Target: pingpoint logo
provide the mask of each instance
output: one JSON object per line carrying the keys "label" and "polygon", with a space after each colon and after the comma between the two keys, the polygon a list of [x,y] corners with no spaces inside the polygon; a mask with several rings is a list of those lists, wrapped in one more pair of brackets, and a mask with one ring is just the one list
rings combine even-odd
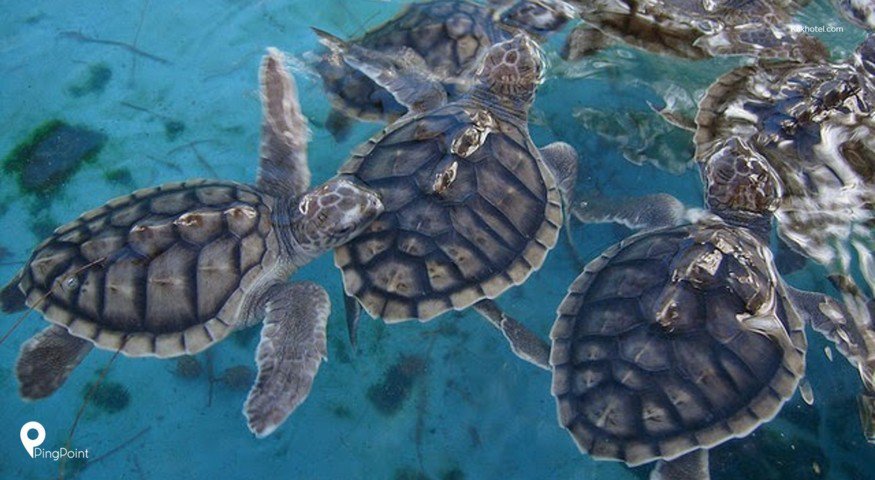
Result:
{"label": "pingpoint logo", "polygon": [[[44,442],[46,435],[45,427],[37,421],[30,421],[23,425],[20,431],[20,439],[25,449],[32,458],[50,458],[54,461],[64,458],[72,459],[77,458],[88,458],[88,450],[70,450],[66,448],[62,448],[57,450],[45,450],[39,447]],[[35,438],[31,438],[31,432],[36,432]]]}
{"label": "pingpoint logo", "polygon": [[[46,433],[44,427],[38,422],[32,421],[23,425],[20,431],[20,437],[24,447],[32,458],[35,458],[34,452],[35,448],[42,444],[45,439]],[[29,435],[31,431],[36,431],[37,434],[35,439],[31,439]]]}

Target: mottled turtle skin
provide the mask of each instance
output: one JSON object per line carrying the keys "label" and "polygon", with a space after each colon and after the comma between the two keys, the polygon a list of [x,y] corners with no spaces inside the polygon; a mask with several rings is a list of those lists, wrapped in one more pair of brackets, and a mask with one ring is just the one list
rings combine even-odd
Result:
{"label": "mottled turtle skin", "polygon": [[72,335],[90,340],[104,349],[123,351],[126,355],[167,357],[196,353],[225,337],[233,328],[240,313],[246,310],[246,292],[289,275],[289,266],[279,263],[279,240],[270,220],[274,200],[245,185],[217,180],[195,180],[136,191],[89,212],[56,230],[54,234],[39,245],[22,271],[19,284],[29,303],[52,323],[66,327]]}
{"label": "mottled turtle skin", "polygon": [[[824,57],[827,51],[815,38],[786,29],[795,10],[803,3],[796,0],[644,0],[638,1],[616,0],[568,0],[570,4],[577,8],[581,18],[589,25],[612,37],[618,38],[635,47],[657,53],[697,59],[726,55],[749,55],[773,58],[803,59]],[[575,57],[574,52],[568,52],[570,57]]]}
{"label": "mottled turtle skin", "polygon": [[418,114],[402,118],[356,150],[340,171],[378,193],[386,209],[356,240],[335,249],[335,263],[342,268],[346,293],[356,297],[368,313],[389,322],[411,319],[427,320],[452,309],[463,309],[485,298],[495,298],[511,286],[520,284],[543,263],[549,249],[555,245],[562,221],[561,198],[554,176],[529,136],[526,117],[543,64],[534,42],[522,34],[492,47],[484,59],[478,86],[461,99]]}
{"label": "mottled turtle skin", "polygon": [[719,78],[708,90],[700,105],[696,120],[696,159],[701,161],[709,155],[715,143],[730,136],[745,137],[769,162],[784,183],[784,200],[776,213],[779,234],[793,249],[826,266],[847,272],[852,249],[864,253],[875,248],[875,238],[872,233],[875,222],[875,121],[873,117],[875,38],[869,37],[850,60],[842,63],[773,63],[737,68]]}
{"label": "mottled turtle skin", "polygon": [[[595,457],[623,461],[632,466],[659,459],[672,460],[692,450],[711,447],[733,437],[742,437],[773,417],[792,394],[804,370],[805,338],[802,319],[787,299],[783,286],[777,279],[769,250],[747,230],[716,223],[707,226],[691,225],[638,234],[607,250],[585,268],[569,289],[552,332],[553,393],[557,401],[560,423],[569,430],[580,448]],[[741,324],[748,318],[773,315],[789,333],[792,349]]]}
{"label": "mottled turtle skin", "polygon": [[[467,90],[473,67],[485,51],[494,44],[509,39],[522,30],[537,37],[558,30],[570,19],[570,9],[553,10],[552,1],[520,1],[506,6],[484,5],[466,0],[437,0],[408,5],[395,17],[384,24],[349,42],[377,51],[391,53],[404,50],[421,58],[431,73],[441,80],[451,98]],[[347,116],[372,121],[390,121],[403,115],[408,110],[388,92],[362,73],[346,64],[339,58],[329,52],[322,56],[316,67],[335,108]]]}

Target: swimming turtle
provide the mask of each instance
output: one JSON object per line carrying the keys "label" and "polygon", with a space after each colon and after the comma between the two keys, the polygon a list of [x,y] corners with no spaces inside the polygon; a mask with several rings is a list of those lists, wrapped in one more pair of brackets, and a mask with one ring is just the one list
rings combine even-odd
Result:
{"label": "swimming turtle", "polygon": [[[467,89],[480,57],[491,45],[508,39],[518,32],[524,32],[539,37],[561,29],[574,13],[562,0],[519,0],[508,2],[492,2],[488,5],[466,0],[435,0],[408,5],[393,19],[355,39],[349,40],[349,44],[389,55],[399,62],[417,65],[437,78],[450,97],[456,97]],[[316,67],[334,107],[326,126],[337,137],[342,136],[350,118],[377,121],[391,121],[404,114],[407,108],[396,100],[394,96],[362,73],[346,64],[341,56],[329,51],[321,57]]]}
{"label": "swimming turtle", "polygon": [[[815,38],[790,28],[793,13],[803,2],[795,0],[647,0],[570,0],[567,2],[577,9],[583,22],[569,37],[564,52],[565,58],[579,58],[591,50],[593,45],[603,43],[598,38],[598,32],[622,40],[635,47],[661,54],[668,54],[691,59],[698,59],[729,55],[747,55],[765,58],[806,59],[827,57],[826,48]],[[580,38],[589,39],[580,43]]]}
{"label": "swimming turtle", "polygon": [[[615,202],[614,212],[606,202],[590,213],[586,204],[576,206],[581,217],[617,221],[648,229],[619,242],[590,263],[569,288],[552,329],[549,363],[553,373],[552,393],[556,398],[558,416],[581,450],[597,458],[623,461],[631,466],[657,461],[650,479],[709,479],[707,450],[729,439],[746,435],[759,425],[773,418],[795,390],[804,372],[806,342],[804,322],[820,325],[837,323],[831,316],[846,313],[837,301],[821,294],[797,290],[785,284],[776,272],[768,246],[771,216],[780,201],[782,184],[767,162],[740,138],[729,138],[715,150],[704,169],[710,213],[700,214],[696,222],[684,224],[676,201],[665,194]],[[539,343],[536,335],[529,335],[528,342]]]}
{"label": "swimming turtle", "polygon": [[[623,240],[592,262],[570,288],[552,332],[553,390],[562,422],[584,451],[636,465],[658,458],[708,466],[702,453],[687,454],[697,449],[710,448],[730,438],[743,436],[774,416],[793,392],[804,371],[804,321],[834,341],[841,352],[871,375],[873,363],[869,357],[875,338],[869,318],[823,294],[798,290],[785,284],[777,273],[768,245],[773,213],[779,209],[784,186],[771,164],[743,139],[734,136],[718,142],[703,164],[707,206],[717,219],[705,217],[695,223],[679,226],[678,201],[654,201],[654,196],[631,199],[619,203],[612,219],[652,229]],[[861,416],[868,435],[874,430],[872,377],[861,396]],[[596,218],[609,218],[610,203],[598,204]],[[577,211],[584,217],[591,215],[584,204]]]}
{"label": "swimming turtle", "polygon": [[871,31],[875,28],[875,3],[871,0],[832,0],[832,2],[838,12],[846,19],[858,27],[864,29]]}
{"label": "swimming turtle", "polygon": [[192,180],[139,190],[86,213],[58,229],[35,249],[30,259],[3,292],[3,311],[15,311],[28,307],[40,311],[51,325],[23,344],[16,366],[22,397],[36,400],[54,393],[93,346],[130,356],[167,358],[195,354],[224,339],[232,331],[264,321],[257,353],[258,376],[243,408],[251,431],[260,437],[268,435],[306,398],[326,350],[325,328],[330,309],[329,296],[321,286],[308,282],[287,283],[288,276],[301,266],[360,233],[383,211],[378,195],[347,177],[336,177],[312,189],[306,152],[307,122],[301,114],[294,81],[283,67],[283,54],[270,48],[260,69],[263,110],[261,161],[256,186],[220,180]]}
{"label": "swimming turtle", "polygon": [[338,44],[333,46],[352,63],[358,64],[379,84],[393,93],[411,112],[356,149],[339,171],[379,193],[386,211],[356,239],[335,249],[335,264],[342,269],[346,293],[355,297],[370,315],[390,323],[412,319],[429,320],[447,311],[465,309],[485,299],[495,298],[514,285],[518,285],[541,266],[549,250],[555,245],[563,221],[561,197],[569,195],[576,174],[577,156],[572,146],[559,141],[537,150],[529,135],[526,118],[544,67],[537,45],[526,35],[521,34],[492,46],[483,58],[475,77],[476,83],[468,93],[448,104],[441,83],[418,69],[403,70],[382,58],[380,52],[365,52]]}
{"label": "swimming turtle", "polygon": [[855,258],[869,285],[875,290],[875,262],[871,253],[875,246],[875,77],[875,35],[868,37],[848,60],[838,63],[816,62],[773,62],[737,68],[720,77],[707,91],[700,103],[695,123],[696,160],[701,161],[709,156],[714,144],[730,136],[742,136],[769,161],[784,185],[784,198],[776,214],[779,236],[794,250],[839,273],[848,273]]}

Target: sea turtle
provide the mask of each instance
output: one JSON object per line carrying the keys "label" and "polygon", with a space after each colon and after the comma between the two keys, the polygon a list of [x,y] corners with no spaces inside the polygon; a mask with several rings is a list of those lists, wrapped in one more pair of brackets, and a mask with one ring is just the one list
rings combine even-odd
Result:
{"label": "sea turtle", "polygon": [[[618,460],[634,466],[658,460],[650,479],[709,479],[707,449],[735,437],[742,437],[773,417],[794,391],[804,372],[806,343],[804,320],[816,325],[836,324],[826,313],[840,315],[845,312],[835,300],[820,294],[799,291],[785,284],[777,273],[768,246],[771,216],[781,199],[781,183],[767,162],[741,139],[730,138],[714,151],[704,170],[709,211],[694,222],[681,225],[677,201],[667,196],[649,196],[609,204],[600,204],[597,212],[590,212],[586,204],[578,206],[580,216],[611,220],[649,229],[611,247],[586,266],[559,307],[552,331],[549,363],[553,373],[552,392],[555,397],[560,424],[568,430],[581,450],[597,458]],[[536,335],[529,335],[529,341],[539,343]]]}
{"label": "sea turtle", "polygon": [[193,180],[144,189],[113,200],[59,228],[36,248],[29,261],[3,291],[3,310],[38,309],[52,325],[23,344],[16,366],[23,398],[36,399],[53,394],[94,345],[132,357],[168,358],[196,354],[226,337],[232,331],[264,321],[257,353],[258,376],[243,408],[251,431],[260,437],[270,434],[307,396],[326,350],[325,328],[330,309],[329,297],[321,286],[308,282],[287,283],[288,276],[301,266],[360,233],[383,211],[378,195],[347,177],[336,177],[308,191],[311,176],[306,158],[307,122],[301,114],[294,81],[283,67],[283,54],[270,48],[260,69],[263,110],[261,162],[256,186],[220,180]]}
{"label": "sea turtle", "polygon": [[[560,30],[574,13],[562,0],[517,0],[510,2],[496,2],[486,5],[466,0],[434,0],[408,5],[395,17],[386,23],[347,43],[351,45],[388,54],[397,62],[415,64],[434,75],[439,80],[450,97],[455,97],[469,88],[471,78],[481,56],[492,44],[509,39],[516,33],[523,31],[538,37]],[[388,92],[362,73],[346,64],[341,57],[330,51],[320,57],[316,67],[334,107],[326,126],[338,137],[342,136],[350,118],[380,121],[394,120],[404,114],[407,109]]]}
{"label": "sea turtle", "polygon": [[599,32],[622,40],[633,46],[660,54],[669,54],[685,58],[698,59],[729,55],[749,55],[764,58],[808,59],[826,57],[826,49],[818,40],[804,33],[795,31],[790,27],[792,14],[803,2],[796,0],[642,0],[568,0],[585,23],[580,25],[569,35],[564,52],[565,58],[580,58],[603,41],[598,39]]}
{"label": "sea turtle", "polygon": [[855,258],[870,287],[875,289],[875,262],[871,253],[875,246],[875,69],[875,34],[865,40],[849,60],[839,63],[813,62],[800,64],[793,62],[773,62],[737,68],[720,77],[707,91],[700,103],[695,123],[696,160],[701,161],[709,156],[714,144],[730,136],[740,136],[748,140],[760,154],[766,157],[784,185],[784,198],[776,214],[779,235],[791,248],[839,273],[848,273]]}
{"label": "sea turtle", "polygon": [[656,200],[651,196],[619,202],[598,204],[594,213],[582,204],[576,211],[583,218],[608,219],[651,229],[624,240],[595,259],[574,282],[561,306],[552,333],[553,390],[562,422],[582,448],[593,455],[622,460],[633,466],[655,459],[706,462],[702,453],[683,456],[697,449],[710,448],[730,438],[743,436],[774,416],[793,392],[804,371],[805,341],[803,320],[835,342],[840,351],[870,376],[861,398],[861,418],[869,436],[873,425],[873,385],[871,352],[875,343],[870,317],[823,294],[801,291],[786,285],[776,271],[768,245],[773,214],[782,202],[783,183],[768,161],[742,138],[732,137],[718,142],[703,164],[707,206],[717,219],[706,216],[692,224],[682,225],[676,200]]}
{"label": "sea turtle", "polygon": [[578,158],[572,146],[558,141],[538,150],[528,134],[527,115],[544,67],[536,44],[526,35],[521,34],[492,46],[482,60],[475,76],[476,83],[468,93],[448,104],[440,82],[416,68],[404,70],[380,58],[380,52],[368,52],[369,63],[358,49],[346,49],[346,44],[328,43],[352,63],[358,64],[379,84],[393,93],[411,112],[356,149],[338,173],[351,176],[381,195],[386,211],[355,240],[335,249],[335,264],[342,269],[346,293],[356,298],[370,315],[392,323],[415,318],[425,322],[447,311],[464,309],[486,299],[492,299],[525,279],[541,266],[549,250],[555,245],[562,222],[562,199],[571,193]]}

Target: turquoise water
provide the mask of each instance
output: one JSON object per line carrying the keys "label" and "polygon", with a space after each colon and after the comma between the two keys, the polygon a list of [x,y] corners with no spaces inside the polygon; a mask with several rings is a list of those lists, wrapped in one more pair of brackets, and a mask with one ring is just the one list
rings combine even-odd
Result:
{"label": "turquoise water", "polygon": [[[631,470],[614,462],[597,462],[580,454],[568,434],[557,425],[549,375],[515,358],[495,331],[472,313],[448,314],[430,322],[391,325],[364,318],[356,350],[347,342],[339,275],[327,254],[298,273],[296,278],[315,280],[328,289],[334,306],[329,322],[329,361],[322,366],[309,398],[278,431],[264,441],[253,438],[240,411],[249,386],[232,375],[253,370],[257,329],[240,333],[196,357],[204,371],[194,378],[180,376],[176,362],[118,357],[103,382],[124,390],[129,402],[96,401],[85,408],[70,446],[90,451],[88,464],[66,464],[67,477],[148,479],[181,478],[429,478],[433,479],[552,478],[608,479],[645,478],[649,468]],[[70,2],[18,2],[4,5],[0,34],[0,117],[3,121],[0,155],[7,155],[37,127],[54,118],[104,134],[106,142],[98,154],[53,191],[25,192],[9,172],[0,177],[0,277],[9,279],[48,230],[135,188],[201,176],[252,182],[256,171],[260,111],[256,70],[265,46],[275,46],[289,53],[304,112],[311,119],[310,161],[315,184],[331,177],[353,147],[380,130],[377,124],[359,124],[340,145],[321,127],[329,108],[320,82],[307,65],[318,45],[310,25],[348,37],[380,24],[400,8],[398,2],[333,0],[270,2],[218,1],[164,2],[147,0],[74,5]],[[663,127],[645,105],[669,97],[688,110],[716,76],[741,62],[735,59],[692,63],[613,46],[585,63],[565,64],[557,56],[563,34],[546,44],[552,67],[533,109],[531,131],[537,145],[563,139],[580,150],[582,161],[577,192],[613,195],[669,191],[692,207],[701,204],[698,176],[684,161],[692,154],[689,135]],[[816,398],[812,407],[795,395],[776,420],[744,439],[730,441],[712,452],[712,478],[875,479],[875,447],[864,442],[853,401],[860,387],[854,370],[838,356],[829,361],[822,338],[811,333],[807,372]],[[45,326],[33,313],[0,347],[0,478],[32,479],[58,477],[58,462],[28,457],[17,436],[22,425],[35,419],[46,427],[46,449],[63,447],[86,390],[113,356],[105,351],[93,351],[55,396],[32,404],[20,401],[12,369],[20,344]],[[544,336],[568,285],[580,271],[566,243],[561,243],[525,285],[507,292],[499,303]],[[801,24],[840,24],[845,32],[821,35],[840,59],[863,37],[861,32],[835,19],[827,1],[819,0],[800,14]],[[630,232],[612,226],[575,226],[572,238],[587,261]],[[828,291],[820,269],[810,265],[787,278],[798,287]],[[19,316],[3,315],[4,332]]]}

